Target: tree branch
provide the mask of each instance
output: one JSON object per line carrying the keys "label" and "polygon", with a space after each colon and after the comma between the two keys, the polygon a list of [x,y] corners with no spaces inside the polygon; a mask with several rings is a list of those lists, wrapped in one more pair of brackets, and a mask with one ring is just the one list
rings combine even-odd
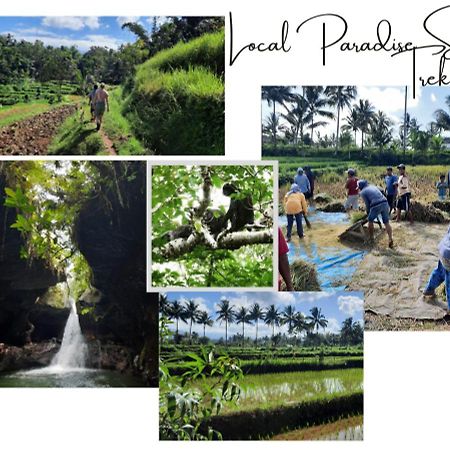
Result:
{"label": "tree branch", "polygon": [[201,233],[194,233],[186,239],[176,239],[168,243],[159,249],[154,249],[154,252],[167,259],[173,259],[188,253],[194,249],[197,245],[201,244],[205,246],[210,250],[221,249],[235,250],[247,245],[262,244],[269,244],[273,242],[273,233],[272,229],[265,229],[260,231],[251,231],[253,232],[243,231],[228,233],[221,237],[215,245]]}

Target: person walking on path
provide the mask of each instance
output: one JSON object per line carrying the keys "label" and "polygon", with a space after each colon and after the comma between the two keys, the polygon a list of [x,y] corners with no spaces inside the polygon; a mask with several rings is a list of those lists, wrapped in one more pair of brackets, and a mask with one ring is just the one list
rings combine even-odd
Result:
{"label": "person walking on path", "polygon": [[348,169],[347,174],[348,177],[345,186],[346,191],[347,189],[347,199],[344,205],[346,211],[348,214],[351,210],[355,211],[358,210],[359,206],[358,201],[359,201],[358,192],[358,179],[356,176],[356,171],[353,169]]}
{"label": "person walking on path", "polygon": [[398,177],[393,174],[393,168],[389,166],[386,170],[386,174],[384,178],[385,183],[386,187],[386,196],[390,209],[389,214],[395,209],[395,203],[397,195],[397,189]]}
{"label": "person walking on path", "polygon": [[93,90],[88,94],[89,102],[91,117],[91,121],[94,121],[95,119],[95,105],[94,100],[96,92],[98,88],[98,85],[94,83]]}
{"label": "person walking on path", "polygon": [[450,312],[450,227],[446,234],[439,244],[438,246],[439,254],[439,259],[437,267],[433,270],[423,294],[426,297],[435,298],[435,290],[443,283],[445,283],[447,306],[447,311]]}
{"label": "person walking on path", "polygon": [[291,185],[291,190],[285,195],[284,200],[284,206],[285,212],[287,216],[287,236],[286,236],[288,243],[291,239],[291,235],[293,226],[294,218],[296,222],[297,228],[297,232],[300,239],[304,237],[302,222],[302,213],[305,217],[307,214],[307,205],[306,200],[304,195],[301,191],[299,186],[295,183]]}
{"label": "person walking on path", "polygon": [[105,88],[104,83],[101,83],[99,89],[97,89],[94,98],[95,109],[96,123],[96,128],[98,132],[101,128],[104,112],[105,114],[105,110],[109,112],[109,95]]}
{"label": "person walking on path", "polygon": [[366,180],[359,180],[358,183],[359,194],[365,203],[366,209],[368,216],[368,223],[369,239],[372,244],[374,241],[374,221],[381,215],[383,223],[384,223],[389,240],[389,248],[393,248],[393,237],[392,228],[389,222],[389,205],[387,199],[377,187],[369,184]]}
{"label": "person walking on path", "polygon": [[413,218],[411,210],[411,195],[410,180],[406,172],[406,166],[403,164],[401,164],[396,167],[399,171],[399,175],[397,183],[396,182],[399,197],[397,203],[397,222],[400,222],[401,218],[401,211],[404,210],[411,224],[413,223]]}

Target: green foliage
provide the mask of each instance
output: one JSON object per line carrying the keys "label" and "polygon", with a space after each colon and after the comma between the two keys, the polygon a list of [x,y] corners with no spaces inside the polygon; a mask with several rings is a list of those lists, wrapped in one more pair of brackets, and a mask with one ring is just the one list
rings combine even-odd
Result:
{"label": "green foliage", "polygon": [[[153,255],[152,280],[153,286],[271,286],[273,282],[272,257],[273,253],[271,244],[256,244],[242,247],[236,250],[208,249],[198,244],[193,250],[169,263],[155,251]],[[162,237],[180,225],[190,223],[193,210],[199,203],[203,186],[202,166],[178,166],[162,165],[153,167],[152,180],[152,238],[153,248],[160,246]],[[264,209],[272,205],[273,193],[271,177],[272,168],[268,166],[208,166],[211,180],[217,199],[222,198],[224,202],[229,202],[219,191],[225,183],[235,183],[239,188],[241,196],[252,195],[255,212],[255,221],[261,220]],[[227,203],[209,205],[225,212]]]}
{"label": "green foliage", "polygon": [[[219,414],[225,405],[237,401],[240,394],[239,382],[243,376],[237,359],[226,356],[217,356],[209,349],[201,348],[199,353],[190,353],[186,355],[187,361],[181,364],[186,369],[181,377],[171,376],[164,360],[160,360],[160,439],[167,440],[204,440],[221,439],[221,434],[210,427],[205,430],[201,429],[203,421],[214,415]],[[161,335],[166,335],[164,323],[160,323]],[[193,389],[188,386],[192,383],[197,383]]]}
{"label": "green foliage", "polygon": [[[218,59],[224,59],[223,32],[216,35],[207,35],[187,44],[181,43],[173,48],[155,56],[137,69],[134,87],[125,103],[124,111],[129,118],[135,134],[149,151],[159,154],[224,154],[224,78],[209,69],[216,66]],[[206,54],[202,54],[202,49],[209,49]]]}

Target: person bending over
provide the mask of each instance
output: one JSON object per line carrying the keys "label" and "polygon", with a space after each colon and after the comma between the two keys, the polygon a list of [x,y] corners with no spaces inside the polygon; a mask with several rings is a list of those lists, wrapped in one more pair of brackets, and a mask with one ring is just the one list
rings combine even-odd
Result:
{"label": "person bending over", "polygon": [[287,239],[288,243],[291,239],[291,236],[294,219],[294,217],[296,222],[297,228],[297,232],[300,239],[304,237],[302,222],[302,213],[305,217],[307,214],[307,207],[306,200],[304,195],[301,191],[299,186],[295,183],[291,185],[291,190],[287,192],[284,198],[284,206],[285,212],[287,216]]}
{"label": "person bending over", "polygon": [[380,214],[384,223],[389,240],[389,248],[393,248],[393,241],[392,228],[389,222],[389,207],[387,199],[377,187],[369,184],[366,180],[359,180],[358,183],[359,194],[365,203],[366,209],[368,216],[368,223],[369,237],[371,242],[374,243],[374,222]]}

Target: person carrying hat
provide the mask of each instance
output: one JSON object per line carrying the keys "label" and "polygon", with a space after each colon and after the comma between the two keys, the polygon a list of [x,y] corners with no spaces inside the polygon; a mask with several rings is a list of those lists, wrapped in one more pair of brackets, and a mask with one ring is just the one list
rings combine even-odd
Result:
{"label": "person carrying hat", "polygon": [[356,171],[353,169],[348,169],[347,172],[348,177],[345,186],[346,191],[347,189],[347,199],[344,205],[346,212],[350,212],[352,210],[356,211],[359,207],[358,200],[359,202],[358,189],[358,185],[357,187],[358,179],[356,176]]}
{"label": "person carrying hat", "polygon": [[393,241],[392,228],[389,222],[389,205],[387,199],[377,187],[369,184],[367,180],[359,180],[358,183],[359,194],[365,203],[366,209],[368,216],[368,222],[369,238],[372,243],[374,240],[374,222],[380,214],[384,223],[389,240],[389,248],[393,248]]}
{"label": "person carrying hat", "polygon": [[397,203],[397,222],[401,221],[401,212],[403,209],[406,213],[406,216],[409,220],[412,225],[413,221],[413,218],[411,210],[411,195],[410,182],[409,178],[406,173],[406,166],[403,164],[396,166],[399,171],[399,175],[398,180],[395,184],[397,185],[398,193],[399,197]]}

